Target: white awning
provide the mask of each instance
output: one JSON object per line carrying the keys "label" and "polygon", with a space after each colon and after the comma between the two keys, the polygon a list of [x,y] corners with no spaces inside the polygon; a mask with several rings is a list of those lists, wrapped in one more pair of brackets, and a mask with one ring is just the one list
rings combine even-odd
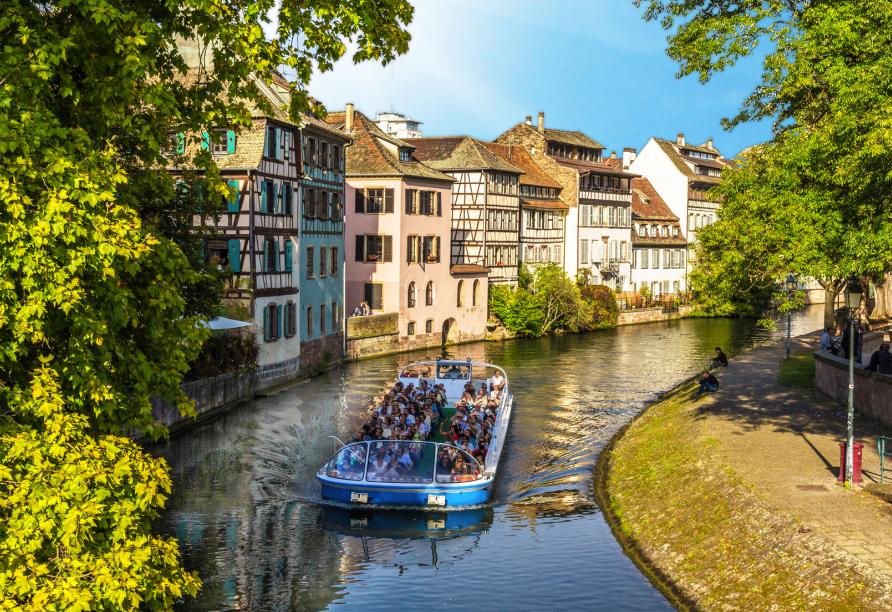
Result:
{"label": "white awning", "polygon": [[253,323],[246,322],[238,320],[221,317],[217,317],[209,321],[200,321],[199,325],[203,327],[207,327],[213,330],[228,330],[254,326]]}

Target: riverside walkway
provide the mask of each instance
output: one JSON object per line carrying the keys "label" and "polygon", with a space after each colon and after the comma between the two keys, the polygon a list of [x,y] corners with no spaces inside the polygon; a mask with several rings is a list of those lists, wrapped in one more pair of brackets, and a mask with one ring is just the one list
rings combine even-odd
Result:
{"label": "riverside walkway", "polygon": [[[734,360],[720,372],[721,391],[698,403],[697,415],[707,435],[720,441],[720,452],[738,475],[745,479],[752,490],[776,510],[789,515],[801,524],[801,533],[813,533],[887,583],[892,593],[892,505],[869,494],[856,485],[852,492],[835,483],[839,467],[839,442],[846,438],[845,408],[819,395],[813,390],[784,386],[778,382],[779,368],[784,356],[783,343],[756,349]],[[856,440],[864,443],[863,468],[864,484],[879,481],[879,461],[875,436],[891,433],[856,415],[855,426]],[[818,340],[816,334],[795,339],[794,353],[814,352]]]}

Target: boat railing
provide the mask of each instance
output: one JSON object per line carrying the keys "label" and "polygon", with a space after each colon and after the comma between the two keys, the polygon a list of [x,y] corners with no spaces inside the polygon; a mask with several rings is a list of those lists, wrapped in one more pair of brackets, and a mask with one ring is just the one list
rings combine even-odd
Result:
{"label": "boat railing", "polygon": [[353,443],[343,446],[320,471],[324,476],[343,480],[398,484],[429,484],[435,481],[439,484],[473,482],[484,478],[484,468],[478,460],[468,453],[452,444],[426,441],[410,441],[375,440]]}

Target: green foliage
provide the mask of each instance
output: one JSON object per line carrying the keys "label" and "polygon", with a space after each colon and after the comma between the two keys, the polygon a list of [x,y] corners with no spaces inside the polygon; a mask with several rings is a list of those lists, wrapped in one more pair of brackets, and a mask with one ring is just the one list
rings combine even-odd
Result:
{"label": "green foliage", "polygon": [[591,319],[581,328],[586,331],[590,330],[610,328],[615,327],[618,321],[619,309],[615,292],[605,285],[582,285],[579,290],[583,300],[591,309]]}
{"label": "green foliage", "polygon": [[49,367],[37,370],[29,388],[16,391],[8,397],[17,414],[28,416],[41,427],[6,427],[1,439],[0,470],[0,588],[3,609],[47,610],[126,609],[170,609],[176,599],[198,592],[198,578],[180,569],[176,542],[150,535],[150,526],[171,489],[165,461],[148,456],[132,440],[116,436],[91,434],[87,417],[69,410],[55,371]]}
{"label": "green foliage", "polygon": [[257,368],[260,349],[256,335],[252,332],[218,332],[212,334],[210,338],[205,342],[198,356],[192,362],[186,379],[197,379],[215,376],[225,373],[249,371]]}
{"label": "green foliage", "polygon": [[892,238],[892,173],[892,130],[887,126],[892,107],[892,4],[887,0],[836,0],[832,2],[757,0],[720,4],[706,0],[636,0],[637,5],[646,5],[645,18],[658,20],[670,31],[669,54],[680,62],[682,75],[697,73],[704,82],[767,42],[762,78],[728,126],[751,120],[774,118],[774,139],[747,152],[740,172],[726,173],[726,182],[718,191],[725,201],[718,223],[697,233],[701,243],[692,283],[711,313],[754,313],[771,300],[772,286],[791,272],[816,279],[832,293],[839,290],[846,275],[879,278],[892,268],[892,252],[887,248]]}
{"label": "green foliage", "polygon": [[520,263],[518,271],[518,287],[529,291],[532,288],[534,280],[534,276],[527,265]]}
{"label": "green foliage", "polygon": [[[165,466],[116,434],[139,430],[158,437],[165,432],[152,422],[150,397],[162,397],[188,415],[192,408],[178,386],[209,332],[195,324],[218,310],[221,279],[206,265],[202,250],[203,230],[193,231],[193,218],[210,219],[219,213],[224,187],[208,152],[175,162],[194,166],[197,172],[176,185],[168,174],[165,156],[173,133],[197,134],[215,127],[237,129],[248,125],[254,108],[270,111],[253,78],[268,82],[281,65],[298,77],[289,97],[292,116],[310,106],[304,86],[313,70],[326,70],[345,53],[348,38],[356,43],[355,59],[389,60],[407,49],[412,8],[405,0],[273,2],[266,0],[209,3],[202,0],[62,0],[54,3],[12,0],[0,4],[0,295],[0,413],[8,417],[0,445],[0,590],[3,609],[167,609],[180,596],[196,592],[197,579],[180,571],[174,542],[150,536],[150,523],[170,486]],[[177,45],[194,34],[214,70],[190,74]],[[262,29],[274,9],[280,22],[270,41]]]}

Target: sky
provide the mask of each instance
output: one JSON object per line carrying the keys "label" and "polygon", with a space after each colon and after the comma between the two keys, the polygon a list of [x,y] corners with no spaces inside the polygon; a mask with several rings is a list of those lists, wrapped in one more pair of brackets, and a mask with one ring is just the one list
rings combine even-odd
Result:
{"label": "sky", "polygon": [[703,143],[710,135],[726,158],[771,136],[769,123],[747,124],[726,133],[719,124],[722,118],[734,115],[759,78],[759,58],[751,58],[702,86],[695,76],[676,79],[677,65],[666,53],[666,34],[657,23],[645,23],[630,0],[415,0],[415,17],[409,28],[412,38],[409,51],[386,66],[370,62],[354,65],[348,54],[330,72],[314,75],[308,90],[330,110],[341,110],[348,101],[371,118],[380,111],[396,111],[423,122],[424,135],[468,135],[490,140],[528,116],[544,110],[546,127],[580,130],[606,146],[606,153],[626,147],[641,149],[652,135],[674,140],[678,132],[684,132],[688,142]]}

